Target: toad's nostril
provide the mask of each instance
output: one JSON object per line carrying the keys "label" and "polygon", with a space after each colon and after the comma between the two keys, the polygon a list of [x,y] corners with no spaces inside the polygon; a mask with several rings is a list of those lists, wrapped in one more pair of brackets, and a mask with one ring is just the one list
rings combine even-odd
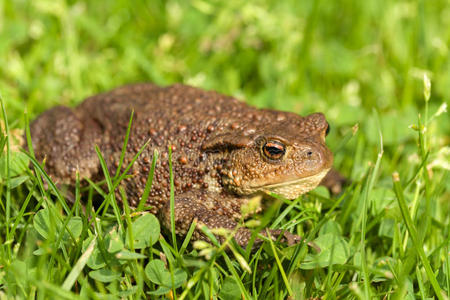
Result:
{"label": "toad's nostril", "polygon": [[308,151],[307,154],[308,157],[311,157],[313,153],[312,151]]}

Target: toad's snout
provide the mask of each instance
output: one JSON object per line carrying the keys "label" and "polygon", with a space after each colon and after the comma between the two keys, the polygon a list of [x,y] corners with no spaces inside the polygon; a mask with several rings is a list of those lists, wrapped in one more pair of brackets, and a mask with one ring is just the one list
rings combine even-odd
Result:
{"label": "toad's snout", "polygon": [[296,146],[295,152],[293,161],[297,168],[303,176],[298,177],[306,177],[314,175],[324,170],[331,168],[333,161],[333,154],[325,145],[320,143],[309,142],[304,144]]}

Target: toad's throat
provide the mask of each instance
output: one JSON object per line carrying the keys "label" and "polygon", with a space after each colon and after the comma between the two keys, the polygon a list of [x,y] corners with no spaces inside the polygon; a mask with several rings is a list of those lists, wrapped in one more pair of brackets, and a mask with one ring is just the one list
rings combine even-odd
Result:
{"label": "toad's throat", "polygon": [[331,169],[325,169],[320,172],[311,176],[306,177],[274,184],[266,185],[258,187],[258,190],[262,191],[266,193],[274,193],[283,196],[288,199],[294,199],[307,192],[313,189],[318,185],[328,172]]}

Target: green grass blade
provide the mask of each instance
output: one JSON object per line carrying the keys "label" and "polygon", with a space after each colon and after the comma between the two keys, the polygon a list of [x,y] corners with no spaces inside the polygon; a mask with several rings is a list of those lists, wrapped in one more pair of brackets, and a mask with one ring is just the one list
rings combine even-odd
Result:
{"label": "green grass blade", "polygon": [[158,151],[155,149],[153,153],[151,168],[149,172],[144,190],[143,195],[142,195],[137,208],[137,211],[141,211],[143,210],[149,196],[151,189],[153,181],[154,175],[155,170],[158,157]]}
{"label": "green grass blade", "polygon": [[182,245],[180,248],[179,252],[180,256],[182,256],[188,245],[190,241],[195,229],[196,229],[197,223],[195,219],[194,219],[190,226],[188,231],[185,237]]}
{"label": "green grass blade", "polygon": [[[112,205],[116,220],[120,227],[120,229],[124,229],[123,224],[119,207],[118,206],[115,195],[115,189],[113,186],[112,180],[109,173],[108,168],[104,159],[98,146],[95,146],[95,149],[100,162],[101,167],[107,183],[109,193],[107,199],[106,197],[106,201]],[[104,206],[107,207],[107,204]]]}
{"label": "green grass blade", "polygon": [[[65,200],[58,189],[55,184],[47,174],[42,167],[36,160],[36,159],[29,154],[25,152],[22,152],[26,155],[27,155],[30,161],[39,175],[42,176],[50,187],[54,194],[55,194],[58,201],[60,203],[64,210],[67,215],[70,215],[70,209]],[[41,186],[41,188],[44,192],[42,181],[39,181]]]}
{"label": "green grass blade", "polygon": [[79,259],[72,269],[62,285],[62,289],[69,291],[70,290],[85,266],[93,251],[97,240],[94,236],[94,238],[89,245],[86,250]]}
{"label": "green grass blade", "polygon": [[174,189],[175,191],[174,182],[174,178],[172,160],[172,149],[171,144],[168,149],[169,155],[168,154],[169,160],[169,164],[170,186],[170,215],[171,231],[173,247],[174,247],[176,252],[178,252],[178,247],[176,238],[175,217],[175,202]]}
{"label": "green grass blade", "polygon": [[127,176],[129,176],[128,173],[131,168],[143,151],[148,145],[150,143],[150,139],[146,141],[146,142],[133,157],[132,159],[125,169],[121,174],[114,182],[113,186],[113,190],[115,190],[123,179]]}
{"label": "green grass blade", "polygon": [[[278,268],[280,272],[286,288],[291,298],[293,296],[293,292],[285,272],[277,253],[277,251],[271,238],[269,238],[269,242],[272,250],[272,252],[276,261]],[[266,231],[268,237],[270,237],[270,235],[269,231]]]}
{"label": "green grass blade", "polygon": [[384,151],[383,146],[383,138],[381,130],[381,126],[379,122],[379,117],[376,111],[374,111],[375,118],[377,122],[377,125],[379,137],[379,150],[374,168],[368,177],[363,196],[363,205],[361,223],[361,240],[360,244],[361,254],[361,267],[363,272],[364,278],[364,294],[367,299],[369,299],[372,297],[372,293],[371,289],[370,282],[369,270],[367,265],[366,250],[365,241],[366,243],[367,218],[368,204],[370,192],[372,191],[375,181],[378,175],[379,170]]}
{"label": "green grass blade", "polygon": [[421,241],[418,236],[416,228],[414,225],[407,206],[403,193],[403,189],[401,185],[399,175],[396,171],[392,176],[393,179],[394,189],[398,204],[405,224],[413,242],[414,247],[424,267],[428,277],[436,295],[440,300],[444,300],[443,293],[437,281],[434,273],[432,269],[429,261],[424,251]]}
{"label": "green grass blade", "polygon": [[223,253],[223,256],[225,260],[227,266],[229,270],[233,276],[235,280],[238,284],[240,291],[242,295],[243,299],[253,299],[245,287],[238,273],[232,263],[230,259],[226,253]]}
{"label": "green grass blade", "polygon": [[[10,225],[11,207],[11,198],[10,175],[11,177],[10,170],[11,149],[10,140],[10,136],[8,120],[6,113],[6,109],[2,95],[0,93],[0,100],[2,111],[2,116],[4,123],[5,128],[6,148],[6,162],[4,166],[6,176],[5,180],[6,194],[6,205],[2,204],[3,207],[5,207],[5,213],[6,235],[6,239],[8,242],[11,238],[10,233],[10,228],[9,223]],[[11,257],[11,244],[9,243],[5,246],[7,246],[7,252],[9,257]]]}
{"label": "green grass blade", "polygon": [[127,224],[127,229],[129,236],[129,240],[128,240],[130,247],[131,251],[135,252],[134,251],[134,239],[132,227],[132,222],[130,214],[130,207],[129,207],[126,193],[123,187],[119,187],[119,189],[122,200],[125,215],[125,219]]}
{"label": "green grass blade", "polygon": [[117,168],[116,174],[115,175],[113,181],[117,180],[118,176],[120,175],[120,171],[122,167],[123,162],[125,157],[127,147],[129,138],[131,131],[132,123],[134,114],[134,110],[132,110],[131,113],[128,125],[123,144],[119,161]]}
{"label": "green grass blade", "polygon": [[15,220],[10,233],[11,236],[14,236],[16,229],[23,217],[26,209],[30,201],[34,191],[37,185],[35,182],[34,184],[27,196],[19,212],[15,218]]}

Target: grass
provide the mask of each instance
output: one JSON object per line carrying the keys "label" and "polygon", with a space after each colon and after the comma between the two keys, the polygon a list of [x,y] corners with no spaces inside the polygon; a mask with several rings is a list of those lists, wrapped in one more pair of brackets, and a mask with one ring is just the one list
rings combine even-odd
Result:
{"label": "grass", "polygon": [[[2,131],[0,141],[0,297],[39,298],[107,298],[236,299],[240,298],[305,299],[312,297],[351,299],[448,299],[450,288],[450,230],[449,157],[450,122],[445,104],[450,98],[450,22],[450,6],[446,0],[429,1],[347,0],[336,2],[314,1],[202,1],[39,1],[0,1],[0,89],[2,108]],[[340,196],[330,196],[325,189],[319,188],[295,201],[277,199],[258,220],[264,226],[290,230],[319,245],[322,250],[319,254],[303,243],[291,248],[269,240],[255,252],[245,251],[227,240],[230,252],[217,243],[190,242],[192,231],[176,244],[170,235],[162,235],[157,218],[145,212],[143,202],[137,211],[116,205],[114,190],[127,174],[108,174],[105,169],[107,193],[97,183],[71,188],[76,204],[68,206],[65,191],[53,186],[31,154],[27,156],[17,146],[28,126],[27,120],[57,104],[74,106],[86,97],[126,83],[150,81],[162,84],[182,82],[236,96],[255,106],[281,109],[304,115],[316,111],[324,112],[332,129],[326,141],[335,154],[335,166],[351,179],[351,183]],[[105,199],[103,207],[95,207],[92,203],[96,193]],[[148,194],[152,177],[149,173]],[[43,179],[50,184],[46,190]],[[205,227],[205,234],[213,236]]]}

